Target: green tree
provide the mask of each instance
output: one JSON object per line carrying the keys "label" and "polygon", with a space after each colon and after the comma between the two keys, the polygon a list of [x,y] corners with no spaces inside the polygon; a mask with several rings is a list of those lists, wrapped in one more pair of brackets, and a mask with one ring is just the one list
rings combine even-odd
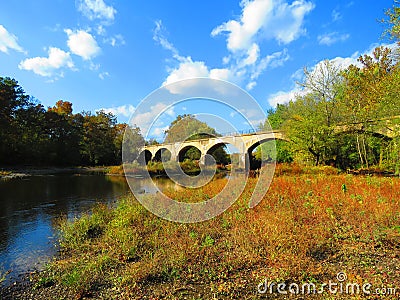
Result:
{"label": "green tree", "polygon": [[171,124],[166,132],[165,143],[181,142],[181,141],[198,139],[203,137],[214,136],[218,136],[217,132],[213,128],[209,127],[206,123],[198,120],[192,115],[188,114],[183,115],[178,115],[177,117]]}
{"label": "green tree", "polygon": [[[293,154],[290,148],[290,143],[286,141],[276,140],[275,143],[275,151],[270,142],[267,142],[260,145],[253,151],[255,159],[259,161],[264,161],[273,160],[279,163],[289,163],[293,161]],[[267,131],[270,130],[270,126],[274,130],[282,130],[285,122],[288,118],[288,105],[284,104],[277,104],[277,107],[274,109],[269,109],[267,112],[268,116],[266,121],[262,127],[261,125],[259,129]]]}
{"label": "green tree", "polygon": [[15,124],[14,128],[18,138],[14,141],[14,145],[16,148],[16,152],[14,153],[17,164],[33,164],[38,165],[43,164],[47,164],[47,148],[50,139],[47,133],[46,126],[46,113],[44,107],[31,97],[29,103],[23,109],[19,110],[15,117]]}
{"label": "green tree", "polygon": [[[179,115],[171,124],[166,132],[165,142],[170,143],[188,140],[192,140],[199,139],[212,136],[210,137],[220,136],[214,128],[209,127],[207,123],[197,120],[194,116],[189,114]],[[221,146],[213,150],[210,154],[213,156],[217,163],[226,164],[230,162],[229,156],[223,146]],[[196,148],[192,147],[185,152],[183,159],[195,160],[199,160],[201,155],[200,151]]]}
{"label": "green tree", "polygon": [[298,95],[296,100],[289,103],[287,107],[286,115],[286,119],[282,127],[290,140],[293,151],[303,155],[303,159],[307,160],[311,153],[315,165],[334,159],[336,145],[335,136],[335,128],[341,120],[340,107],[337,101],[337,97],[341,89],[342,83],[342,78],[339,69],[331,62],[326,60],[321,63],[312,71],[304,69],[304,81],[297,83],[304,88],[305,95]]}
{"label": "green tree", "polygon": [[399,41],[400,39],[400,5],[399,7],[400,1],[396,0],[394,0],[394,4],[393,7],[386,10],[385,14],[388,19],[383,19],[382,22],[388,25],[387,31],[386,29],[384,33],[384,34],[388,34],[391,39]]}
{"label": "green tree", "polygon": [[[138,159],[140,149],[146,144],[142,135],[141,136],[140,128],[136,126],[129,126],[126,124],[117,124],[118,132],[116,138],[116,148],[119,152],[124,146],[124,156],[123,161],[124,163],[131,162]],[[120,160],[120,154],[118,154],[118,160]]]}
{"label": "green tree", "polygon": [[72,104],[71,102],[59,100],[54,107],[49,107],[46,113],[46,118],[47,132],[50,138],[48,145],[47,155],[48,157],[47,161],[52,164],[63,165],[77,165],[81,164],[81,141],[83,137],[83,116],[80,114],[73,114]]}
{"label": "green tree", "polygon": [[98,111],[95,116],[90,113],[85,113],[83,123],[83,138],[81,142],[81,154],[86,163],[92,165],[108,165],[116,163],[115,154],[115,148],[114,144],[115,132],[114,127],[116,124],[116,117],[110,113],[106,113],[103,111]]}
{"label": "green tree", "polygon": [[46,137],[43,131],[43,123],[44,111],[43,106],[38,103],[38,101],[26,94],[23,89],[16,80],[8,77],[0,77],[0,164],[10,164],[37,163],[43,154],[43,147]]}
{"label": "green tree", "polygon": [[[348,131],[353,132],[356,138],[356,146],[360,162],[360,166],[364,166],[368,167],[376,162],[375,154],[378,152],[373,149],[372,144],[377,148],[376,141],[370,136],[380,132],[383,133],[389,128],[395,126],[396,119],[389,118],[400,115],[398,93],[399,89],[397,85],[392,83],[398,82],[398,65],[393,62],[390,48],[378,47],[374,50],[372,57],[368,55],[361,56],[358,60],[362,66],[351,65],[343,74],[345,79],[345,83],[341,100],[345,109],[341,113],[348,121],[346,125]],[[383,151],[386,137],[383,134],[381,143]],[[388,126],[388,122],[393,124]]]}
{"label": "green tree", "polygon": [[155,139],[153,138],[149,139],[151,140],[145,141],[145,145],[147,146],[152,145],[157,145],[161,144]]}
{"label": "green tree", "polygon": [[277,104],[277,107],[274,109],[270,109],[267,111],[267,115],[268,123],[266,121],[260,129],[269,130],[269,129],[268,122],[272,130],[277,130],[281,129],[283,124],[287,117],[288,113],[288,106],[284,104]]}
{"label": "green tree", "polygon": [[225,147],[221,146],[219,147],[217,147],[211,154],[214,158],[217,164],[219,164],[226,165],[231,163],[230,155],[226,152]]}

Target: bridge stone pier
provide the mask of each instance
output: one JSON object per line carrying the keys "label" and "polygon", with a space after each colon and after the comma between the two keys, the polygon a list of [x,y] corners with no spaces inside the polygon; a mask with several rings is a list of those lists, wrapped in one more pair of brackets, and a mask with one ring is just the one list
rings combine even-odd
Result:
{"label": "bridge stone pier", "polygon": [[[265,142],[277,139],[283,140],[287,140],[282,131],[271,131],[269,132],[258,132],[246,134],[241,134],[218,137],[211,137],[194,140],[190,140],[182,142],[160,144],[158,145],[149,145],[141,149],[139,157],[143,157],[145,159],[146,163],[152,159],[156,158],[158,160],[168,161],[169,160],[179,162],[189,148],[194,147],[198,149],[201,153],[200,164],[205,164],[206,156],[211,154],[214,150],[222,145],[232,145],[239,151],[239,168],[247,168],[249,163],[246,159],[247,154],[251,154],[254,149],[259,145]],[[169,152],[171,155],[164,155]]]}

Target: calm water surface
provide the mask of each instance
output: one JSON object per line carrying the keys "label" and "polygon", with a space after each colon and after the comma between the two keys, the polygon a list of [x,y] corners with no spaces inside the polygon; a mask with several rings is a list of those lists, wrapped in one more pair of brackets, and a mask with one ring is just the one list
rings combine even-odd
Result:
{"label": "calm water surface", "polygon": [[[57,220],[61,217],[67,217],[71,219],[91,209],[95,203],[105,203],[112,204],[119,198],[130,193],[130,189],[123,177],[116,177],[100,175],[75,175],[34,176],[18,179],[0,180],[0,275],[10,271],[4,284],[16,279],[19,274],[41,268],[57,251]],[[155,192],[149,181],[134,179],[137,189],[147,193]],[[163,180],[158,182],[159,186],[171,184]]]}

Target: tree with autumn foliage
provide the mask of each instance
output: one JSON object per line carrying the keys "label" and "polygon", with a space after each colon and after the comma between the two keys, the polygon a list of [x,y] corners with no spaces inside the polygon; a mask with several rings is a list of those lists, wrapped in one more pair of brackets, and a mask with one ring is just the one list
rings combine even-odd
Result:
{"label": "tree with autumn foliage", "polygon": [[[73,113],[73,104],[68,101],[60,100],[46,110],[37,100],[26,94],[16,80],[6,77],[0,77],[0,165],[64,165],[101,165],[120,164],[122,160],[122,142],[127,124],[117,124],[115,116],[101,111],[94,114],[89,112]],[[132,140],[144,142],[138,128],[132,128]]]}

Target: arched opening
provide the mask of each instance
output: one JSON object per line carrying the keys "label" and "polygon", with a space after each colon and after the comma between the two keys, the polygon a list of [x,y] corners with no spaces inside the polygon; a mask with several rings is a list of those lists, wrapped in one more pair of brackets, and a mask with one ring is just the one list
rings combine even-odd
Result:
{"label": "arched opening", "polygon": [[179,151],[178,157],[178,161],[181,162],[185,161],[186,160],[198,161],[200,159],[201,155],[201,151],[197,148],[194,146],[193,146],[190,145],[183,148]]}
{"label": "arched opening", "polygon": [[163,161],[162,162],[170,161],[171,159],[171,155],[172,155],[170,151],[166,148],[161,148],[156,152],[154,156],[153,161],[159,162]]}
{"label": "arched opening", "polygon": [[152,153],[148,150],[147,149],[143,151],[139,154],[138,159],[139,164],[146,165],[147,165],[147,164],[152,158]]}
{"label": "arched opening", "polygon": [[276,161],[276,139],[266,139],[258,141],[248,148],[248,154],[249,158],[250,170],[255,170],[261,168],[263,164]]}
{"label": "arched opening", "polygon": [[[207,154],[211,155],[214,159],[216,164],[223,168],[231,163],[231,156],[227,146],[225,143],[218,143],[210,148],[207,152]],[[204,161],[205,165],[210,165],[215,162],[209,157],[207,155]]]}

